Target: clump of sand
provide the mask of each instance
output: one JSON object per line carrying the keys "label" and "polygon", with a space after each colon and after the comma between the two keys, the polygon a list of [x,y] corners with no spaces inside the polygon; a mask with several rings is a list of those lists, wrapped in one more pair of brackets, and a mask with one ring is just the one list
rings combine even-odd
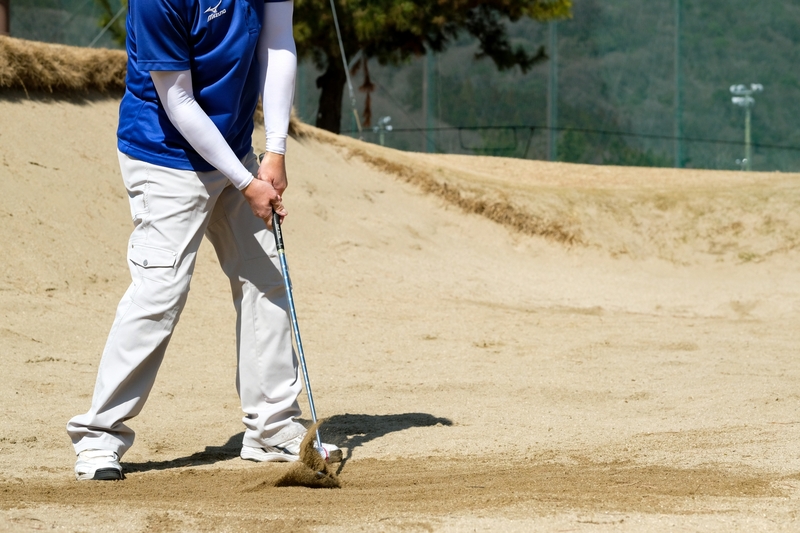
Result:
{"label": "clump of sand", "polygon": [[341,488],[341,482],[330,466],[315,448],[315,441],[316,433],[321,421],[319,421],[309,429],[301,445],[300,456],[300,461],[293,464],[289,471],[275,482],[275,487],[300,486],[315,488]]}
{"label": "clump of sand", "polygon": [[300,461],[292,463],[286,471],[279,475],[273,471],[266,472],[259,475],[259,481],[254,485],[249,484],[242,492],[251,492],[271,489],[277,487],[337,488],[341,488],[341,482],[336,473],[315,448],[315,439],[317,430],[322,421],[319,421],[310,428],[301,444]]}

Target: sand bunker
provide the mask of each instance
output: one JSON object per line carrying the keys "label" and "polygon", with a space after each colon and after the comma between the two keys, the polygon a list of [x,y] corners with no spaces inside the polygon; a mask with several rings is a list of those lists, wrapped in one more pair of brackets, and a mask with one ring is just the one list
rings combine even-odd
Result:
{"label": "sand bunker", "polygon": [[4,367],[0,417],[0,531],[38,529],[140,531],[345,531],[369,529],[388,531],[669,530],[766,531],[799,529],[800,469],[798,408],[800,284],[796,247],[799,175],[596,167],[513,160],[401,153],[312,130],[289,143],[286,240],[292,251],[293,284],[317,410],[328,419],[323,436],[344,450],[340,490],[320,491],[301,486],[275,487],[293,466],[256,464],[238,459],[243,430],[235,383],[235,319],[227,282],[208,243],[201,247],[188,301],[145,409],[131,424],[137,432],[135,445],[122,459],[127,479],[116,484],[76,483],[72,478],[74,456],[63,425],[88,407],[100,355],[117,302],[129,283],[124,251],[132,223],[114,152],[118,101],[89,95],[77,101],[17,95],[0,103],[0,346]]}

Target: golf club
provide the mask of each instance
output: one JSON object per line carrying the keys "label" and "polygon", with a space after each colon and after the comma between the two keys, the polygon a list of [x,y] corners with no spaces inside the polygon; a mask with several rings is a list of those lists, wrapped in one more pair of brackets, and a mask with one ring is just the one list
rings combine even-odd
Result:
{"label": "golf club", "polygon": [[[273,209],[272,220],[272,229],[274,236],[281,267],[284,284],[288,297],[291,321],[294,338],[299,357],[313,423],[316,425],[317,419],[312,392],[309,380],[307,369],[298,323],[286,258],[285,257],[285,251],[279,215]],[[323,458],[327,458],[327,454],[322,447],[322,442],[320,438],[319,431],[317,429],[315,447]]]}

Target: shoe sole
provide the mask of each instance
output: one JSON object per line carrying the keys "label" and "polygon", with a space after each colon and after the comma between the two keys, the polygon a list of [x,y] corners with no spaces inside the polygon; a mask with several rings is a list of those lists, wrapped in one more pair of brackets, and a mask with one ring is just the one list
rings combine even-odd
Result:
{"label": "shoe sole", "polygon": [[115,468],[100,468],[95,471],[91,478],[87,474],[80,474],[76,476],[78,481],[114,481],[123,480],[122,471]]}

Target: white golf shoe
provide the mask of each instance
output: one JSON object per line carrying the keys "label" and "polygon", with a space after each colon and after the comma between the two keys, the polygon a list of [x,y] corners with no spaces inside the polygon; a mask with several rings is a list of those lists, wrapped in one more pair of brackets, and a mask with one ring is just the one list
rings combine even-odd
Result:
{"label": "white golf shoe", "polygon": [[77,480],[119,480],[123,479],[121,466],[119,462],[119,457],[116,452],[105,450],[84,450],[78,454],[75,466],[75,474]]}
{"label": "white golf shoe", "polygon": [[[261,462],[293,462],[299,460],[300,446],[306,434],[301,434],[284,442],[279,445],[259,447],[243,446],[240,455],[241,459]],[[341,449],[332,444],[325,443],[321,443],[321,448],[316,449],[324,459],[329,463],[337,463],[342,461],[343,455]]]}

